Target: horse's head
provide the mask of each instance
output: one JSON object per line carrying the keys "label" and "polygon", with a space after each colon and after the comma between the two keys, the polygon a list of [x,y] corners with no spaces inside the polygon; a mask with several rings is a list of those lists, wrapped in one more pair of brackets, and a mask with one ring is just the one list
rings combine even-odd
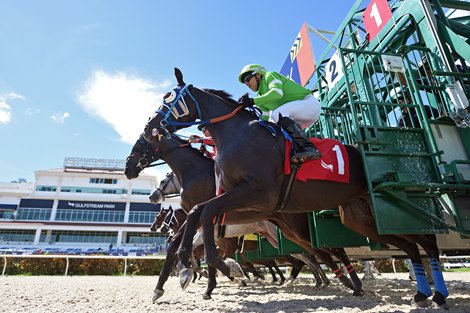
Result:
{"label": "horse's head", "polygon": [[162,105],[157,109],[155,114],[146,125],[144,131],[144,136],[146,141],[153,143],[157,142],[165,136],[167,137],[172,133],[185,126],[178,124],[196,120],[197,116],[192,116],[191,111],[195,111],[190,108],[194,105],[194,98],[191,94],[192,85],[188,85],[184,82],[182,73],[179,69],[175,68],[175,74],[177,81],[177,86],[172,90],[164,95]]}
{"label": "horse's head", "polygon": [[176,216],[176,210],[174,209],[170,206],[168,211],[165,217],[159,230],[160,234],[166,234],[176,230],[176,229],[179,225],[179,222]]}
{"label": "horse's head", "polygon": [[157,232],[157,230],[162,226],[164,219],[165,221],[166,216],[170,210],[172,210],[171,206],[167,208],[162,207],[158,213],[156,215],[154,221],[149,229],[153,232]]}
{"label": "horse's head", "polygon": [[160,182],[159,186],[152,194],[149,198],[151,202],[156,203],[162,201],[164,201],[166,197],[172,197],[179,196],[180,194],[181,185],[176,175],[172,172],[166,174],[166,177]]}
{"label": "horse's head", "polygon": [[154,145],[148,143],[143,139],[143,135],[141,135],[133,147],[131,153],[126,160],[126,164],[124,172],[128,179],[132,179],[137,178],[142,170],[153,162],[160,158]]}

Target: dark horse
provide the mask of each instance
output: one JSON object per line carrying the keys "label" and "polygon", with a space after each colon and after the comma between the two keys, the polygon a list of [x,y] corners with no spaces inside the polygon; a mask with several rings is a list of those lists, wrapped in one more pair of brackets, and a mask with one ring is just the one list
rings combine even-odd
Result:
{"label": "dark horse", "polygon": [[[212,221],[225,212],[229,218],[232,213],[249,215],[255,220],[264,219],[273,214],[273,209],[277,207],[284,175],[283,169],[285,152],[285,145],[283,136],[274,136],[259,124],[257,117],[244,110],[223,91],[203,90],[184,83],[182,72],[175,68],[175,74],[178,86],[164,96],[164,103],[145,127],[145,139],[150,142],[157,142],[164,136],[181,128],[196,124],[205,124],[212,136],[217,151],[216,166],[220,172],[220,184],[225,193],[208,201],[202,202],[193,208],[188,216],[186,229],[178,255],[181,262],[187,266],[191,251],[192,237],[200,221],[204,230],[204,240],[207,264],[215,267],[226,275],[230,273],[230,268],[217,254],[213,232]],[[412,300],[419,306],[426,305],[426,300],[432,293],[422,266],[422,261],[417,244],[421,245],[432,260],[435,289],[433,300],[439,307],[447,307],[446,298],[448,294],[440,267],[438,249],[435,235],[379,235],[376,229],[367,190],[367,183],[359,151],[352,146],[346,146],[350,164],[350,184],[345,184],[318,180],[296,181],[288,202],[284,209],[284,213],[295,213],[324,210],[339,207],[343,223],[355,231],[376,241],[396,246],[405,252],[413,262],[417,278],[417,291]]]}
{"label": "dark horse", "polygon": [[[182,185],[182,208],[191,208],[190,203],[196,204],[193,198],[200,199],[203,195],[207,200],[215,194],[214,161],[205,157],[197,150],[191,147],[188,143],[172,135],[170,139],[160,141],[154,145],[147,145],[147,151],[139,151],[135,149],[128,158],[125,171],[128,177],[136,177],[142,168],[136,165],[141,164],[140,158],[144,155],[153,160],[160,158],[166,161],[175,172]],[[280,227],[287,238],[295,242],[319,257],[334,271],[345,286],[354,290],[356,294],[362,292],[361,283],[350,263],[343,249],[329,249],[325,251],[311,248],[307,220],[306,216],[302,214],[286,214],[278,213],[270,216],[270,221]],[[154,301],[163,295],[163,286],[167,279],[173,262],[174,254],[181,239],[180,234],[175,234],[168,250],[167,256],[154,293]],[[307,264],[314,274],[319,288],[322,281],[327,286],[330,281],[319,267],[314,256],[306,255],[297,255],[294,257],[302,259]],[[341,271],[331,257],[329,253],[336,255],[345,265],[349,270],[354,283],[344,276]],[[212,290],[217,285],[209,278],[209,286],[203,298],[209,298]],[[225,221],[229,224],[236,218],[231,217]],[[136,144],[139,148],[145,145],[139,145],[139,139]],[[206,172],[212,174],[207,177]],[[188,278],[185,284],[190,283]],[[196,193],[192,192],[195,187]]]}

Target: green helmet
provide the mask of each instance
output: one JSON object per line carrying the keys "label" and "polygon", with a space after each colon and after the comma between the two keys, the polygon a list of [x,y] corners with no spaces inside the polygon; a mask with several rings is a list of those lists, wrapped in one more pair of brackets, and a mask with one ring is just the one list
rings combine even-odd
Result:
{"label": "green helmet", "polygon": [[262,75],[263,75],[266,73],[266,69],[261,65],[257,64],[249,64],[245,66],[244,66],[240,73],[238,77],[238,80],[242,83],[244,83],[243,78],[249,73],[258,73]]}

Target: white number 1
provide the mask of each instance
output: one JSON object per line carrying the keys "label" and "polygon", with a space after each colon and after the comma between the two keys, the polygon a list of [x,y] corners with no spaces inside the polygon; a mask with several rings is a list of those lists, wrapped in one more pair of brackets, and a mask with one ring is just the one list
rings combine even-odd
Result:
{"label": "white number 1", "polygon": [[336,154],[338,167],[338,173],[339,175],[343,175],[345,174],[344,163],[344,159],[340,149],[339,145],[335,145],[332,149]]}
{"label": "white number 1", "polygon": [[374,19],[376,23],[377,27],[379,27],[382,23],[382,19],[378,10],[376,3],[373,3],[370,15],[370,17]]}

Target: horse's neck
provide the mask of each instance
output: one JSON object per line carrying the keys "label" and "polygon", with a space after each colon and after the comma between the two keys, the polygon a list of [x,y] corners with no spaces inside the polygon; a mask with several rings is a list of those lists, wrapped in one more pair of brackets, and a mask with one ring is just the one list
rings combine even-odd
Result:
{"label": "horse's neck", "polygon": [[206,158],[201,155],[200,157],[188,149],[182,148],[174,151],[170,158],[166,158],[164,159],[173,171],[180,183],[180,188],[184,183],[184,181],[187,181],[187,177],[194,177],[194,175],[200,174],[206,172],[213,171],[214,166],[212,161]]}

